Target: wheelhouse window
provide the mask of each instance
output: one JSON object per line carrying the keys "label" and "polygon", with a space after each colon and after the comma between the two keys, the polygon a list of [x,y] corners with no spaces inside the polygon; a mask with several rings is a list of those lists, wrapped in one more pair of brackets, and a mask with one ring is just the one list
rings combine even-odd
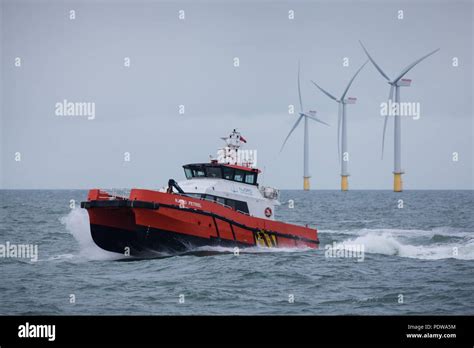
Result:
{"label": "wheelhouse window", "polygon": [[192,170],[190,168],[186,167],[184,168],[185,172],[185,175],[187,179],[191,179],[193,176]]}
{"label": "wheelhouse window", "polygon": [[203,168],[195,168],[197,169],[193,169],[193,177],[204,177],[206,176],[205,172]]}
{"label": "wheelhouse window", "polygon": [[207,177],[214,178],[222,178],[222,172],[220,167],[207,167]]}
{"label": "wheelhouse window", "polygon": [[245,183],[250,184],[255,184],[255,173],[247,173],[245,177]]}
{"label": "wheelhouse window", "polygon": [[244,170],[224,165],[213,164],[192,164],[183,166],[185,173],[185,175],[188,180],[194,178],[220,178],[246,184],[253,185],[257,185],[257,180],[258,172],[253,170]]}
{"label": "wheelhouse window", "polygon": [[234,169],[227,167],[223,167],[223,178],[229,180],[233,180],[234,173]]}
{"label": "wheelhouse window", "polygon": [[235,173],[234,177],[234,181],[241,182],[245,181],[244,180],[245,174],[245,172],[240,170],[236,170]]}

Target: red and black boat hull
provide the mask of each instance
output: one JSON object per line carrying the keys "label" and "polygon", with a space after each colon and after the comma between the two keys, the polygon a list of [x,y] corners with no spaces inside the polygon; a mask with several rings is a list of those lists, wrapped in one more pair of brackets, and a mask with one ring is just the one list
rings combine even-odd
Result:
{"label": "red and black boat hull", "polygon": [[98,190],[90,190],[87,202],[82,202],[80,206],[88,210],[92,237],[95,243],[102,249],[123,254],[141,256],[158,252],[173,253],[186,251],[200,246],[249,247],[257,245],[267,247],[305,247],[316,248],[319,243],[316,230],[275,221],[252,217],[214,203],[179,195],[145,190],[132,190],[129,199],[112,197],[106,193]]}

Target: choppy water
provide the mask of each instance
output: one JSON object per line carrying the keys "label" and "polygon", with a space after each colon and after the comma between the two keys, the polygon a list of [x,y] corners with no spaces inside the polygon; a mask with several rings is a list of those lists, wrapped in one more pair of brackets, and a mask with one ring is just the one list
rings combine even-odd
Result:
{"label": "choppy water", "polygon": [[[320,250],[268,250],[253,248],[236,256],[231,249],[210,248],[184,255],[131,261],[106,252],[95,246],[90,237],[87,212],[79,208],[70,210],[70,199],[85,200],[87,191],[0,191],[0,244],[38,244],[40,257],[37,262],[13,258],[0,258],[0,314],[474,314],[474,191],[413,191],[397,194],[387,191],[353,191],[344,193],[337,191],[283,191],[282,201],[294,200],[296,206],[292,210],[285,204],[277,212],[278,219],[300,224],[309,224],[320,229]],[[325,258],[325,245],[340,242],[363,245],[365,249],[363,261],[352,258]],[[398,209],[399,199],[403,200],[404,208]],[[75,304],[70,304],[71,294],[75,295]],[[184,295],[184,303],[179,303],[179,295]],[[294,296],[294,303],[289,302],[290,295]]]}

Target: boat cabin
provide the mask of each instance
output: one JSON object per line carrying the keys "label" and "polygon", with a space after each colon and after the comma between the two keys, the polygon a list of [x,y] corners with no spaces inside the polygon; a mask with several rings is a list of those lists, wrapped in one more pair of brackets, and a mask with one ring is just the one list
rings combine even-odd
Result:
{"label": "boat cabin", "polygon": [[256,168],[256,153],[240,151],[240,147],[247,141],[235,129],[229,136],[223,138],[227,145],[217,151],[217,159],[212,159],[207,163],[194,163],[183,165],[186,179],[178,183],[181,193],[187,196],[210,201],[226,206],[240,212],[256,217],[273,220],[274,216],[273,211],[275,206],[280,204],[278,200],[278,190],[259,185],[258,176],[261,171]]}

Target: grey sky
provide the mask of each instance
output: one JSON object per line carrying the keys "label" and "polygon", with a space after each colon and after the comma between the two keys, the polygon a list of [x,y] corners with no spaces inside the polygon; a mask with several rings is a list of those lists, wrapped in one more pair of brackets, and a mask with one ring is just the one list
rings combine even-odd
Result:
{"label": "grey sky", "polygon": [[[288,104],[298,105],[296,78],[297,62],[301,59],[303,103],[332,127],[310,122],[310,167],[312,189],[338,189],[340,180],[336,148],[337,106],[310,84],[312,78],[333,94],[339,95],[354,72],[367,59],[357,40],[362,40],[375,59],[391,77],[409,63],[439,46],[440,51],[410,71],[407,77],[413,79],[412,86],[401,90],[401,101],[421,102],[420,120],[402,119],[402,161],[405,189],[473,189],[473,183],[473,15],[473,1],[336,1],[262,2],[236,1],[164,2],[142,1],[21,1],[3,0],[1,20],[1,178],[2,188],[162,187],[169,178],[183,179],[181,164],[208,160],[222,142],[219,138],[237,127],[248,140],[247,149],[257,149],[259,166],[265,171],[265,183],[284,188],[302,188],[303,164],[303,126],[299,126],[281,154],[278,149],[298,116],[288,114]],[[348,128],[350,185],[351,189],[391,189],[393,164],[393,121],[389,123],[384,161],[380,157],[383,119],[380,115],[380,103],[386,101],[390,87],[369,63],[354,83],[349,95],[358,97],[358,104],[348,106]],[[55,103],[65,100],[76,102],[96,102],[96,118],[55,116]],[[131,57],[131,67],[123,67],[124,57]],[[185,10],[186,20],[178,20],[179,9]],[[69,20],[69,10],[76,10],[76,20]],[[288,20],[288,10],[295,10],[295,20]],[[397,20],[397,10],[404,10],[404,20]],[[14,67],[15,57],[21,57],[22,67]],[[240,58],[240,68],[233,67],[233,57]],[[459,67],[452,67],[452,57],[459,57]],[[131,162],[124,162],[124,152],[131,152]],[[459,162],[452,162],[452,152],[459,152]],[[185,105],[185,115],[178,115],[179,104]],[[349,57],[349,68],[342,65],[343,57]],[[15,152],[21,152],[21,162],[15,161]]]}

